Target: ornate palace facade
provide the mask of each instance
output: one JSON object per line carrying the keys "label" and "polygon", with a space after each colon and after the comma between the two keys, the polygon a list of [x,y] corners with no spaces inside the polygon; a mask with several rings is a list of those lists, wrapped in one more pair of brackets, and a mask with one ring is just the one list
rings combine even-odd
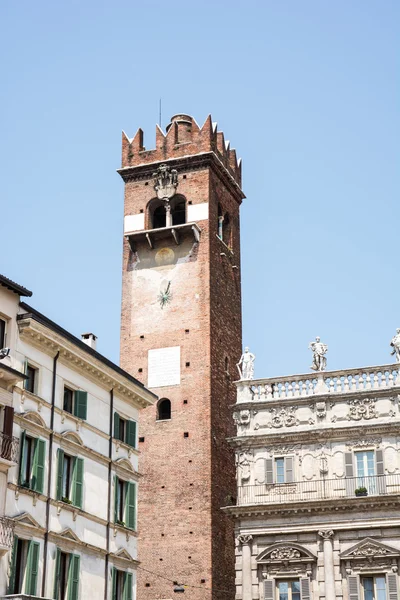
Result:
{"label": "ornate palace facade", "polygon": [[236,598],[242,600],[342,600],[398,600],[398,569],[400,557],[400,385],[399,364],[376,367],[238,382],[234,418],[237,425],[237,436],[230,441],[236,450],[238,489],[236,505],[224,509],[236,519]]}

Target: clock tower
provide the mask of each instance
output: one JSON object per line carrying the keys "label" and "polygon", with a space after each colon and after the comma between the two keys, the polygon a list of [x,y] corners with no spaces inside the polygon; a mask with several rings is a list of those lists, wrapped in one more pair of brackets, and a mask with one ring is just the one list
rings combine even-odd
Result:
{"label": "clock tower", "polygon": [[209,116],[201,129],[191,116],[180,114],[173,117],[165,132],[156,127],[156,149],[146,150],[143,144],[143,133],[140,128],[132,140],[123,133],[121,176],[125,184],[122,313],[121,334],[121,365],[159,396],[158,404],[142,411],[139,444],[142,479],[138,510],[139,561],[137,600],[171,599],[175,583],[184,585],[187,600],[234,600],[234,523],[219,508],[231,503],[236,493],[234,454],[228,445],[227,438],[235,435],[231,409],[237,398],[232,383],[238,377],[236,366],[241,354],[241,306],[239,208],[244,195],[241,189],[241,166],[234,151]]}

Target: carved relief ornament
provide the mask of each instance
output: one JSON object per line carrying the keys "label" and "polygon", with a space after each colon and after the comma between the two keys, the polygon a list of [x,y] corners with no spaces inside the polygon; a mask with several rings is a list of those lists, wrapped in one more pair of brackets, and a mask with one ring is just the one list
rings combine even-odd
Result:
{"label": "carved relief ornament", "polygon": [[295,406],[290,407],[277,409],[275,408],[270,409],[272,416],[271,422],[271,426],[275,428],[286,427],[290,427],[298,424],[300,422],[296,419],[295,410]]}
{"label": "carved relief ornament", "polygon": [[237,537],[237,541],[243,546],[244,545],[248,545],[252,542],[253,538],[254,537],[250,534],[242,534]]}
{"label": "carved relief ornament", "polygon": [[380,438],[366,438],[364,439],[356,440],[348,442],[346,445],[349,450],[353,449],[371,447],[378,447],[381,445],[382,439]]}
{"label": "carved relief ornament", "polygon": [[375,405],[375,399],[365,398],[356,398],[349,401],[350,409],[349,407],[348,419],[357,421],[365,419],[365,420],[369,420],[377,417]]}

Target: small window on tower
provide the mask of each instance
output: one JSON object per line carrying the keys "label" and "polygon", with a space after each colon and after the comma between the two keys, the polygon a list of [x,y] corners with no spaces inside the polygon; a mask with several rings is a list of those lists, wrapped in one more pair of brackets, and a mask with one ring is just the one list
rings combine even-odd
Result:
{"label": "small window on tower", "polygon": [[167,420],[171,419],[171,403],[169,399],[165,398],[164,398],[159,401],[158,406],[157,416],[157,420]]}

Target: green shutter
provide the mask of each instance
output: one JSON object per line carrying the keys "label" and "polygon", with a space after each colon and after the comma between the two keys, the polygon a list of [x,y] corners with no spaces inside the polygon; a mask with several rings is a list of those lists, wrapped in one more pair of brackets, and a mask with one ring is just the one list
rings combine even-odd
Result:
{"label": "green shutter", "polygon": [[16,593],[14,588],[15,586],[16,566],[17,553],[18,541],[18,537],[14,535],[14,540],[11,555],[10,569],[10,573],[8,585],[7,590],[7,594],[12,594]]}
{"label": "green shutter", "polygon": [[72,502],[76,507],[82,508],[83,494],[83,459],[79,458],[75,458],[73,463],[72,486]]}
{"label": "green shutter", "polygon": [[39,556],[40,544],[32,540],[29,543],[27,556],[26,577],[25,590],[25,594],[30,595],[36,596],[36,592],[38,575],[38,570]]}
{"label": "green shutter", "polygon": [[20,454],[19,473],[18,484],[21,485],[28,482],[26,482],[24,480],[23,466],[25,462],[26,450],[27,452],[26,445],[26,431],[22,431],[21,438]]}
{"label": "green shutter", "polygon": [[124,575],[124,583],[123,596],[123,600],[133,600],[133,577],[132,573],[125,572]]}
{"label": "green shutter", "polygon": [[135,449],[136,445],[136,422],[134,421],[127,421],[126,426],[126,443]]}
{"label": "green shutter", "polygon": [[88,419],[87,418],[87,392],[79,390],[74,393],[75,398],[74,407],[74,415],[84,420]]}
{"label": "green shutter", "polygon": [[35,445],[33,463],[33,469],[32,476],[31,489],[39,493],[43,493],[44,485],[45,454],[45,441],[40,439],[35,439]]}
{"label": "green shutter", "polygon": [[57,546],[56,550],[55,569],[54,583],[54,587],[53,596],[54,600],[58,600],[59,594],[60,569],[61,563],[61,551]]}
{"label": "green shutter", "polygon": [[116,568],[114,567],[112,567],[112,593],[111,600],[118,600],[117,597],[116,592],[117,594],[117,581],[118,573]]}
{"label": "green shutter", "polygon": [[125,518],[126,526],[131,529],[136,529],[136,484],[132,483],[127,483],[126,503],[125,508]]}
{"label": "green shutter", "polygon": [[60,447],[57,451],[57,469],[56,492],[56,499],[61,501],[62,497],[62,487],[63,479],[64,457],[64,452]]}
{"label": "green shutter", "polygon": [[68,574],[68,600],[78,600],[79,588],[79,583],[80,561],[80,556],[72,554],[71,553]]}
{"label": "green shutter", "polygon": [[114,522],[116,523],[118,519],[118,477],[116,476],[114,476]]}
{"label": "green shutter", "polygon": [[115,439],[119,439],[119,426],[120,418],[118,413],[116,412],[114,412],[114,437]]}

